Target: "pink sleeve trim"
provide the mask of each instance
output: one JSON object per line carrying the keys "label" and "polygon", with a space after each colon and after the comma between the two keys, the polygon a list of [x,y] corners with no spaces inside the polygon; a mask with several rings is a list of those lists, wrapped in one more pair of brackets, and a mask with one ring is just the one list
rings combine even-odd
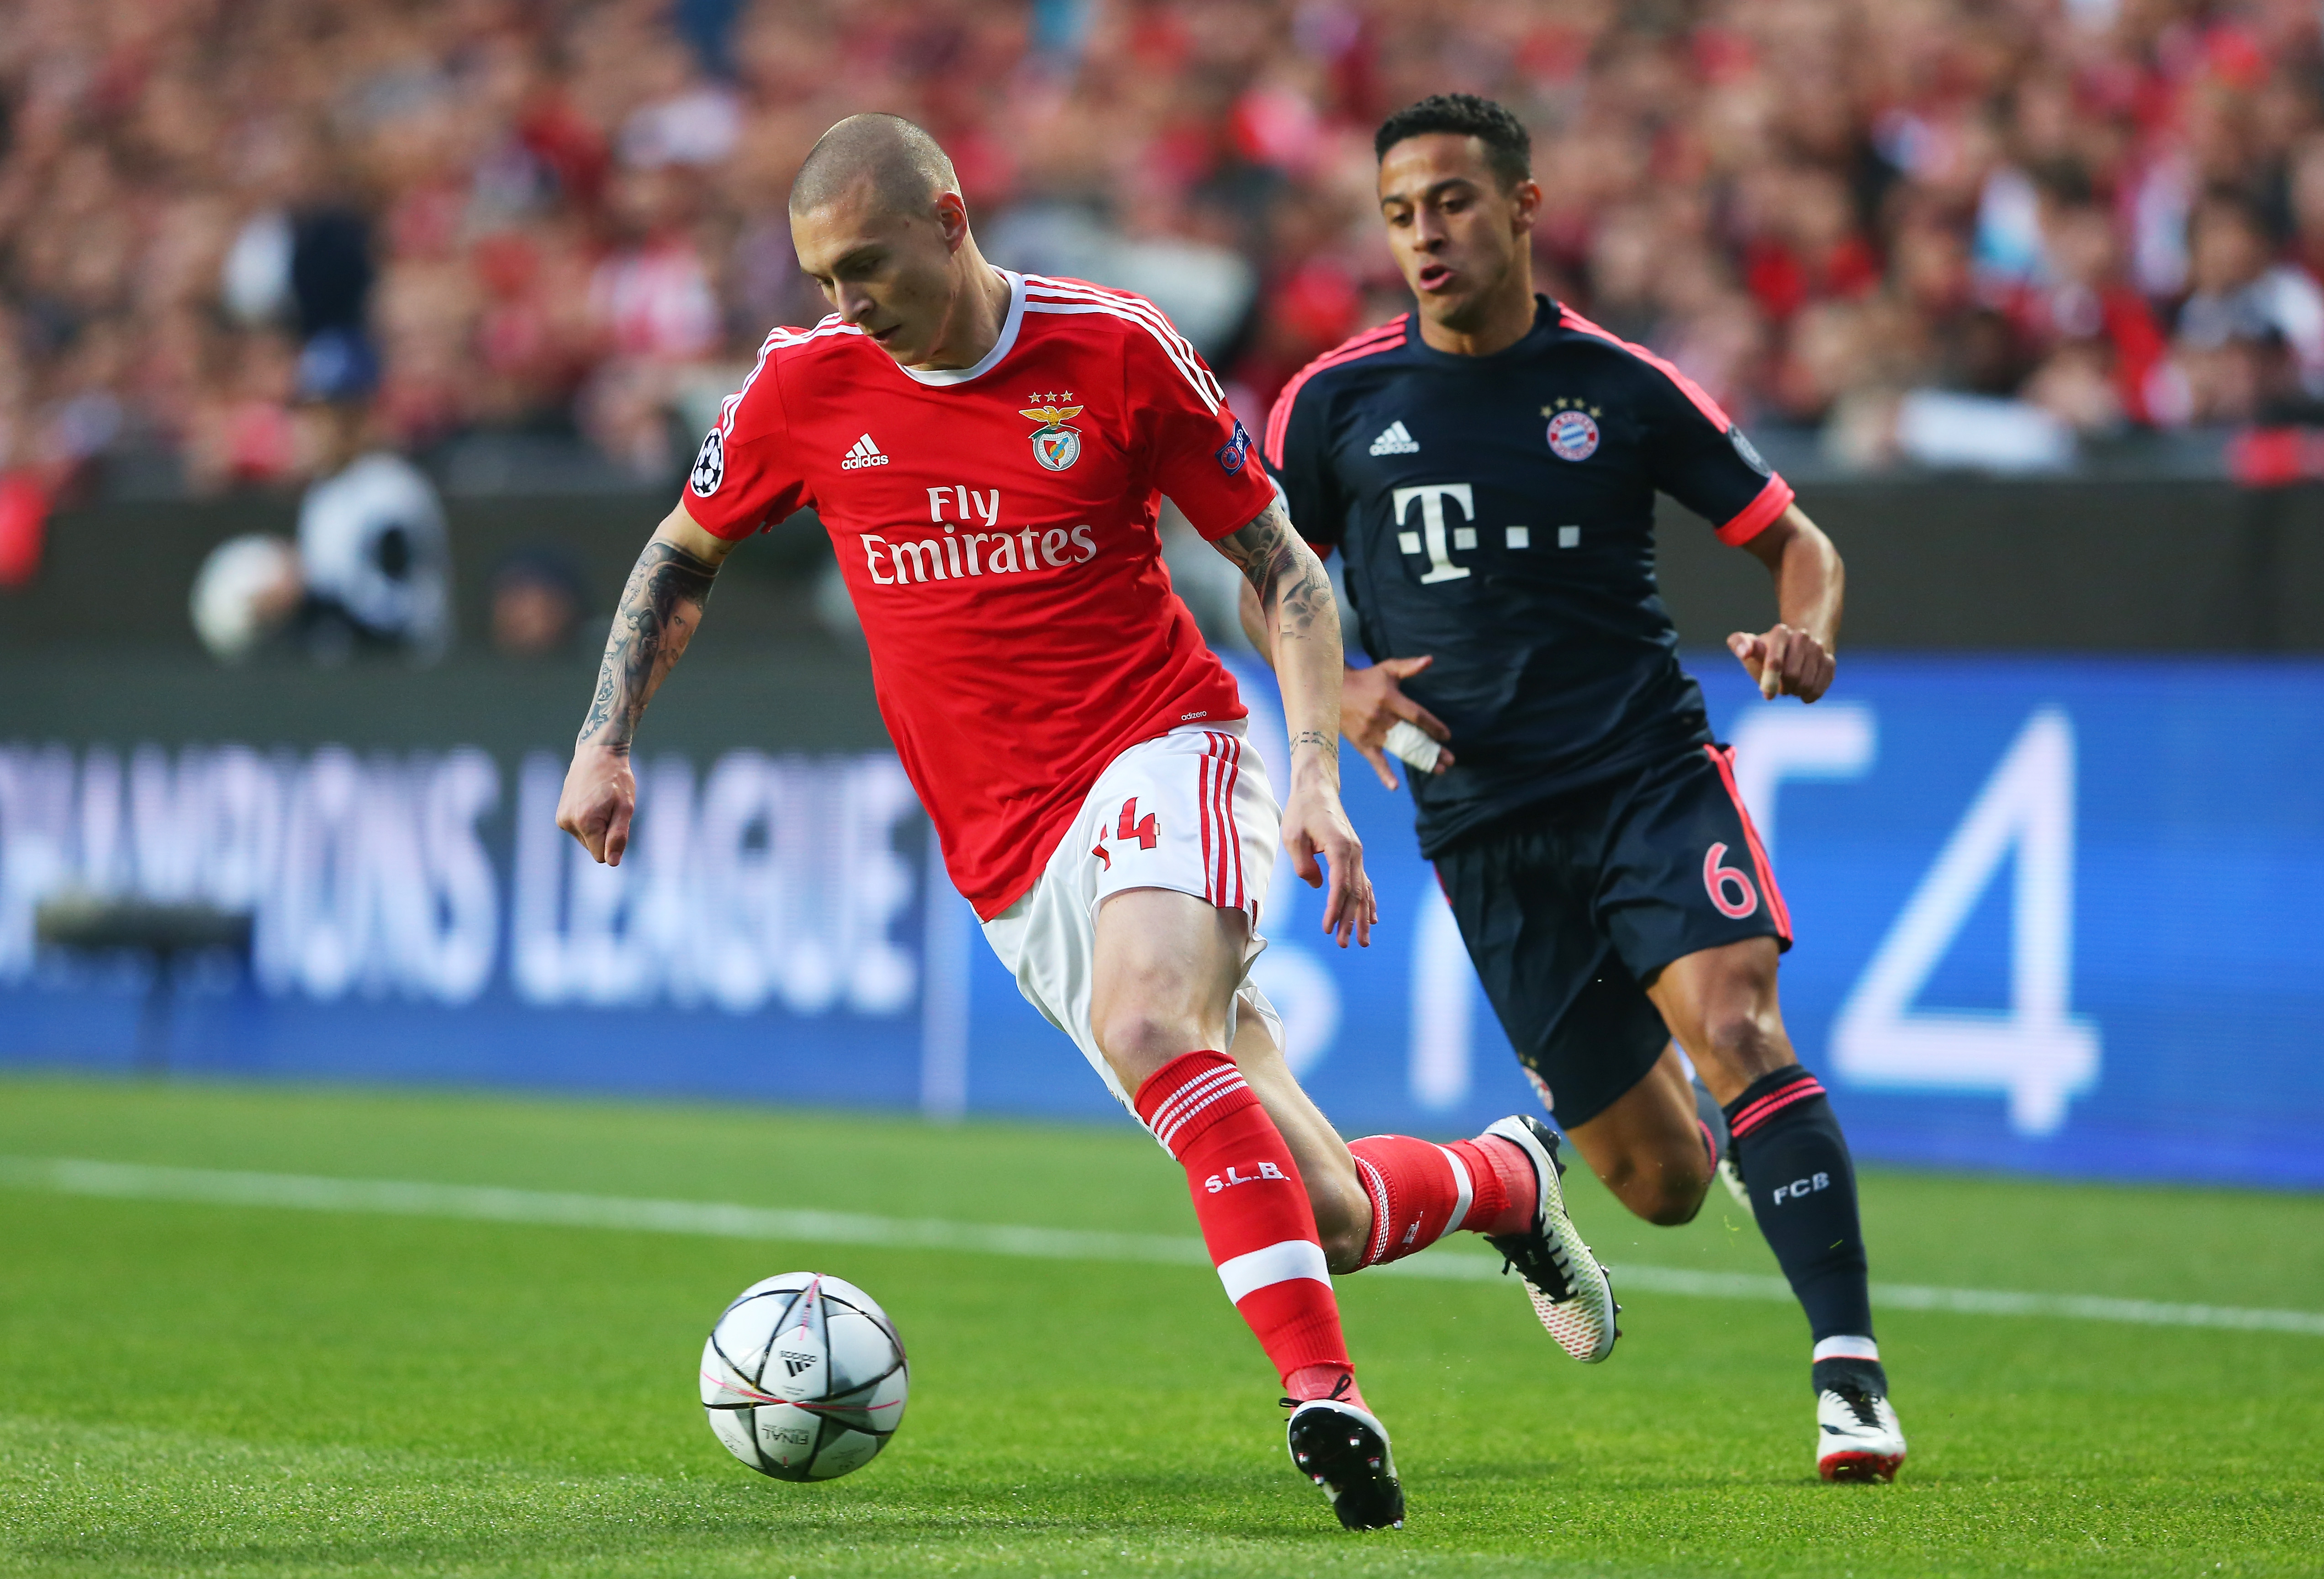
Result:
{"label": "pink sleeve trim", "polygon": [[1732,426],[1731,419],[1708,392],[1674,364],[1644,346],[1625,340],[1561,305],[1561,326],[1596,337],[1626,350],[1665,374],[1712,425],[1724,433]]}
{"label": "pink sleeve trim", "polygon": [[1730,546],[1740,546],[1748,542],[1781,516],[1795,497],[1794,491],[1780,476],[1771,476],[1764,488],[1746,508],[1716,531],[1717,539]]}
{"label": "pink sleeve trim", "polygon": [[1296,399],[1305,383],[1324,369],[1379,352],[1400,347],[1407,341],[1407,314],[1359,334],[1311,362],[1295,375],[1277,396],[1265,426],[1262,455],[1269,466],[1278,471],[1283,468],[1287,429]]}

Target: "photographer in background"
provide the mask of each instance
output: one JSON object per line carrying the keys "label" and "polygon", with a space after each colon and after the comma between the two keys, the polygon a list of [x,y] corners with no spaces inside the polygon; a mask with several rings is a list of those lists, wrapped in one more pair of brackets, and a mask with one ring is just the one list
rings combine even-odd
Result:
{"label": "photographer in background", "polygon": [[314,336],[302,351],[298,372],[299,424],[302,465],[312,478],[300,503],[297,545],[306,596],[295,626],[298,644],[318,663],[339,663],[359,653],[395,653],[416,664],[433,663],[446,652],[451,634],[448,544],[444,514],[435,489],[423,472],[378,440],[372,420],[372,400],[379,382],[379,360],[366,341],[355,332],[335,328]]}

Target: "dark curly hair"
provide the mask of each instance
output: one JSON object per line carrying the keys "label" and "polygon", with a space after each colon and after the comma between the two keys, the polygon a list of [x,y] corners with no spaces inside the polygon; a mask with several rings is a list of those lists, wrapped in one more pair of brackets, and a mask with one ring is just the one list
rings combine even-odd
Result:
{"label": "dark curly hair", "polygon": [[1390,147],[1412,136],[1438,133],[1477,137],[1483,143],[1489,166],[1504,189],[1531,177],[1531,138],[1524,125],[1500,103],[1466,93],[1434,94],[1393,114],[1382,124],[1375,136],[1376,159],[1383,161]]}

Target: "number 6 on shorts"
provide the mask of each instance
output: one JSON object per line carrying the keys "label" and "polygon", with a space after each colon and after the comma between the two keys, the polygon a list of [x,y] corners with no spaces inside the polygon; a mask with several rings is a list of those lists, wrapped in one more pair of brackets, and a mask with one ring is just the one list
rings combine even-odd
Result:
{"label": "number 6 on shorts", "polygon": [[[1722,864],[1729,848],[1724,842],[1711,844],[1706,854],[1703,867],[1703,882],[1710,899],[1721,914],[1731,919],[1741,919],[1755,914],[1759,905],[1758,894],[1748,876],[1738,869]],[[1739,892],[1739,897],[1730,897],[1729,884]]]}

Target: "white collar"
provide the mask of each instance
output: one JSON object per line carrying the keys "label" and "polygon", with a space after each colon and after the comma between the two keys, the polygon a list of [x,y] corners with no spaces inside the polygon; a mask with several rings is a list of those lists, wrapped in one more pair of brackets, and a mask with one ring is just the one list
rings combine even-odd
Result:
{"label": "white collar", "polygon": [[1025,309],[1025,283],[1022,276],[1001,268],[996,271],[1010,283],[1010,301],[1001,332],[992,348],[973,366],[959,369],[921,370],[896,364],[899,370],[921,384],[936,386],[957,385],[974,380],[992,369],[1010,352],[1019,335]]}

